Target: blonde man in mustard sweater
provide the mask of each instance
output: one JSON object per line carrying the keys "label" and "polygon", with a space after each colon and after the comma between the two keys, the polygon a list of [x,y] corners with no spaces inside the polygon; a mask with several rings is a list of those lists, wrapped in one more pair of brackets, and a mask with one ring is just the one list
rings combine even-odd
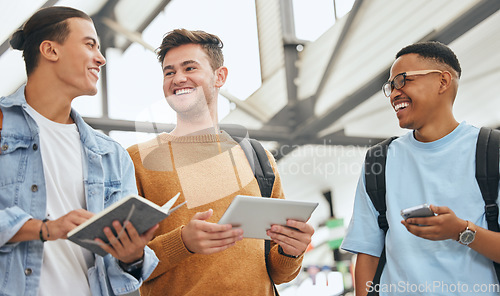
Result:
{"label": "blonde man in mustard sweater", "polygon": [[[219,89],[225,82],[229,70],[223,66],[222,43],[217,36],[201,31],[179,29],[168,33],[164,38],[158,52],[158,57],[163,69],[164,79],[163,90],[168,103],[177,114],[177,124],[173,132],[161,134],[151,141],[132,146],[128,150],[134,162],[139,194],[156,203],[162,205],[178,192],[182,192],[177,204],[187,200],[187,206],[178,210],[160,224],[154,238],[149,244],[160,259],[160,263],[141,290],[141,295],[254,295],[258,296],[275,295],[271,279],[277,284],[287,282],[295,278],[300,271],[303,256],[314,231],[307,223],[290,220],[287,227],[274,225],[268,234],[273,239],[269,256],[269,275],[266,269],[263,240],[243,239],[242,229],[232,229],[231,225],[221,225],[217,223],[228,206],[236,195],[260,196],[259,186],[242,149],[226,132],[218,130],[217,101]],[[279,175],[272,155],[267,153],[276,177],[271,198],[284,198]]]}

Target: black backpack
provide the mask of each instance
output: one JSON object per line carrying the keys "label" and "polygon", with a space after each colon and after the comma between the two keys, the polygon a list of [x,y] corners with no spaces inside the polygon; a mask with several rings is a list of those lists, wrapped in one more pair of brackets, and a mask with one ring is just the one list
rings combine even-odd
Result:
{"label": "black backpack", "polygon": [[[262,197],[269,198],[271,195],[275,178],[273,170],[266,153],[260,142],[254,139],[243,137],[232,136],[233,139],[238,142],[238,143],[244,152],[259,185],[259,187]],[[265,240],[265,254],[266,268],[274,290],[275,295],[279,295],[273,280],[269,272],[268,257],[271,247],[270,240]]]}
{"label": "black backpack", "polygon": [[[498,196],[499,174],[499,161],[500,131],[482,127],[479,134],[476,146],[476,179],[480,188],[485,205],[485,212],[489,230],[497,232],[500,232],[500,228],[498,223],[499,209],[496,201]],[[393,137],[371,147],[367,152],[365,159],[365,179],[366,191],[370,198],[376,210],[379,212],[378,221],[379,226],[386,234],[389,228],[386,216],[386,194],[385,169],[388,147],[393,140],[398,137]],[[373,287],[380,283],[380,278],[386,262],[385,245],[379,260],[372,286]],[[500,281],[500,264],[493,262],[498,280]],[[378,295],[375,288],[367,295]]]}

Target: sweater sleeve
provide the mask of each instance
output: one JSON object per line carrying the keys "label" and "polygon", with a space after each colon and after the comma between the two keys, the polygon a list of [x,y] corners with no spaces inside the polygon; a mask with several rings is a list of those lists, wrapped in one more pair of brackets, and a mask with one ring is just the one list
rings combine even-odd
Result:
{"label": "sweater sleeve", "polygon": [[171,269],[175,267],[181,262],[194,254],[189,251],[185,246],[182,240],[181,235],[181,230],[183,226],[179,226],[179,227],[168,233],[163,234],[158,236],[151,241],[148,245],[157,255],[160,261],[158,265],[147,281],[153,280],[155,278],[167,272]]}
{"label": "sweater sleeve", "polygon": [[[297,258],[291,258],[278,253],[278,249],[279,245],[271,241],[271,250],[269,256],[269,272],[275,284],[279,284],[291,281],[298,275],[301,269],[304,254],[303,254]],[[275,159],[270,152],[266,151],[274,172],[275,176],[271,198],[278,198],[285,199],[280,177]]]}
{"label": "sweater sleeve", "polygon": [[[182,225],[168,232],[158,235],[151,240],[148,244],[148,247],[152,249],[160,261],[155,269],[146,281],[150,281],[158,277],[176,267],[180,262],[193,255],[185,246],[182,240],[181,233]],[[143,168],[141,164],[141,159],[138,145],[135,145],[127,149],[131,157],[136,169],[136,177],[138,194],[141,196],[145,196],[144,189],[145,184],[143,184]]]}

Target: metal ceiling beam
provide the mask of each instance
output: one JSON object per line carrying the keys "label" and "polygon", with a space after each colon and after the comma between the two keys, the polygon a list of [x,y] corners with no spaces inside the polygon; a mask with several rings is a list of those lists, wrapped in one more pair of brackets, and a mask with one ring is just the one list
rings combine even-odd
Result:
{"label": "metal ceiling beam", "polygon": [[[368,99],[381,89],[382,84],[387,80],[390,68],[386,68],[374,77],[374,78],[353,94],[341,100],[321,116],[311,119],[294,133],[294,137],[298,138],[303,135],[315,134],[326,128],[337,121],[355,107]],[[450,43],[470,30],[500,9],[500,1],[496,0],[483,0],[457,18],[441,30],[432,32],[420,41],[439,41],[446,44]]]}
{"label": "metal ceiling beam", "polygon": [[[337,41],[334,49],[329,60],[317,89],[313,97],[313,101],[316,102],[318,97],[322,94],[325,87],[326,83],[331,75],[333,67],[336,63],[341,49],[344,45],[349,32],[350,32],[352,25],[360,9],[363,0],[356,0],[353,5],[353,6],[343,27],[340,35]],[[335,9],[335,2],[334,7]]]}
{"label": "metal ceiling beam", "polygon": [[[151,23],[165,8],[169,3],[172,0],[162,0],[158,5],[149,15],[137,29],[136,32],[142,34],[143,32]],[[124,51],[133,43],[129,41],[124,45],[121,48],[122,51]]]}
{"label": "metal ceiling beam", "polygon": [[296,66],[296,62],[298,59],[297,45],[300,44],[296,37],[294,17],[292,0],[283,0],[279,2],[280,4],[280,9],[283,37],[285,68],[286,80],[288,103],[293,104],[297,102],[297,86],[295,81],[298,76],[298,70]]}
{"label": "metal ceiling beam", "polygon": [[298,100],[298,91],[297,80],[299,72],[297,65],[299,58],[297,47],[307,42],[303,40],[299,40],[296,36],[294,18],[293,3],[291,0],[279,0],[282,33],[283,39],[283,49],[285,76],[285,82],[287,94],[287,105],[283,108],[266,123],[273,126],[287,126],[294,129],[301,123],[314,114],[314,109],[310,100]]}
{"label": "metal ceiling beam", "polygon": [[235,104],[237,108],[241,109],[242,111],[263,123],[267,121],[267,119],[257,110],[244,101],[242,101],[227,91],[223,89],[219,89],[219,93],[231,102]]}
{"label": "metal ceiling beam", "polygon": [[376,144],[381,142],[386,139],[384,138],[370,137],[366,137],[346,136],[344,130],[341,130],[334,133],[318,138],[315,142],[310,144],[333,145],[337,145],[348,146],[350,145],[355,146],[359,146],[368,147]]}
{"label": "metal ceiling beam", "polygon": [[[134,132],[153,133],[170,132],[175,128],[175,124],[148,122],[121,120],[112,120],[101,118],[84,117],[84,120],[95,129],[107,132],[112,131],[125,131]],[[242,126],[231,124],[220,124],[220,128],[233,135],[244,136],[248,133],[250,137],[264,141],[289,141],[290,139],[288,135],[291,133],[290,129],[282,127],[264,127],[258,130],[249,130]]]}
{"label": "metal ceiling beam", "polygon": [[[9,44],[10,39],[10,35],[0,46],[0,56],[4,54],[10,47],[10,42]],[[57,0],[48,0],[38,9],[40,9],[53,6],[54,5],[59,1]],[[20,29],[23,27],[21,26],[13,32],[12,33],[12,34],[19,29]],[[24,21],[23,24],[24,26]]]}
{"label": "metal ceiling beam", "polygon": [[129,40],[133,42],[137,43],[141,45],[145,48],[153,52],[155,52],[155,48],[144,40],[140,34],[136,32],[132,31],[129,30],[122,25],[115,21],[107,17],[102,17],[98,19],[102,23],[109,29],[116,33],[120,34],[127,38]]}
{"label": "metal ceiling beam", "polygon": [[[92,16],[95,24],[96,30],[100,39],[101,49],[103,55],[106,59],[107,53],[107,49],[114,46],[114,33],[108,28],[100,21],[103,17],[107,17],[114,18],[114,14],[115,8],[119,1],[120,0],[108,0],[97,13]],[[109,120],[109,101],[108,78],[108,74],[107,67],[101,67],[101,71],[99,83],[101,84],[101,97],[102,119],[106,119]],[[110,130],[102,130],[105,134],[109,135]]]}
{"label": "metal ceiling beam", "polygon": [[280,142],[280,146],[271,152],[277,161],[293,151],[295,149],[303,145],[317,145],[330,146],[334,145],[341,146],[355,146],[368,147],[376,144],[386,139],[383,138],[369,137],[360,137],[346,136],[343,130],[334,133],[320,138],[302,138]]}

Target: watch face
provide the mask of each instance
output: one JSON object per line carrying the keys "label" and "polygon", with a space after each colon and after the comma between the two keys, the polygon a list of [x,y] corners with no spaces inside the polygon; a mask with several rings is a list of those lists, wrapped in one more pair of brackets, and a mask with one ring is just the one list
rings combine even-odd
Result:
{"label": "watch face", "polygon": [[460,238],[460,242],[463,244],[469,244],[473,241],[475,237],[475,233],[472,231],[468,229],[461,233]]}

